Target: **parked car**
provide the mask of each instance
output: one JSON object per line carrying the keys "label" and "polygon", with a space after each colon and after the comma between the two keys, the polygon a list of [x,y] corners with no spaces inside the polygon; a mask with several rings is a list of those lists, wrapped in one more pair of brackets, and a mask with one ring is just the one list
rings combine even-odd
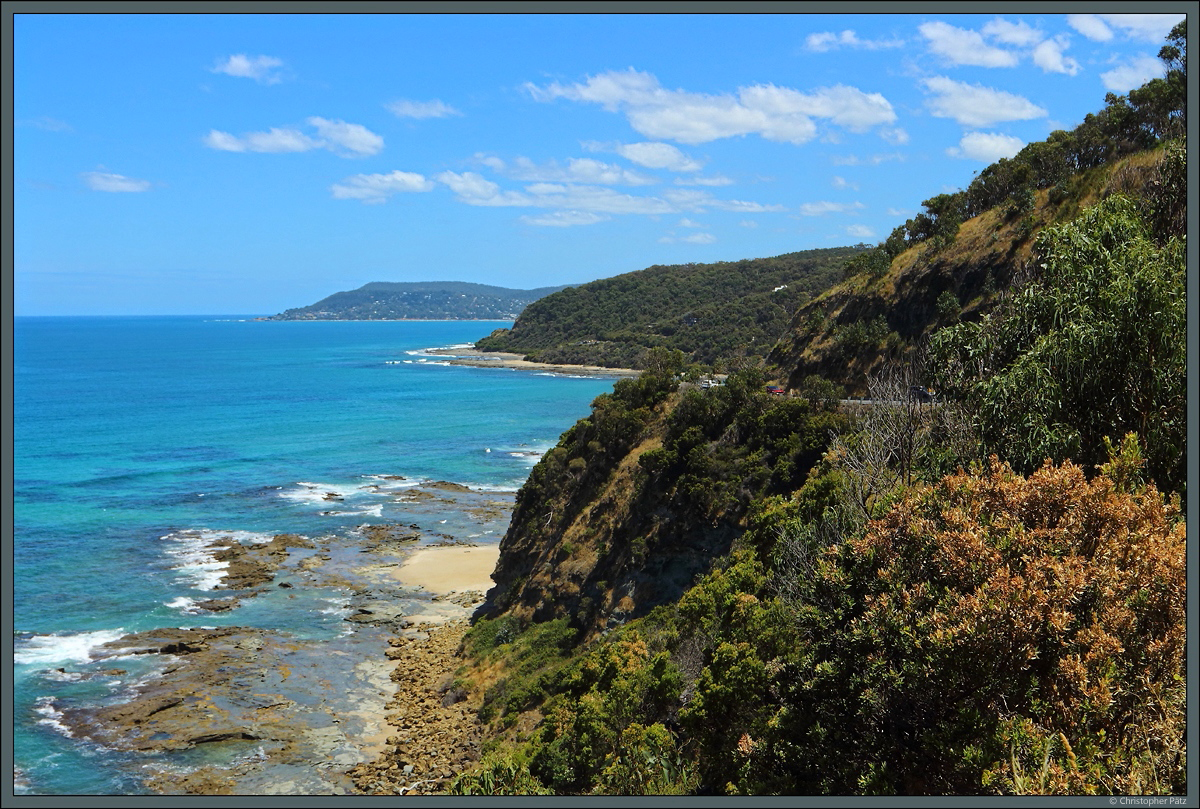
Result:
{"label": "parked car", "polygon": [[936,400],[936,394],[924,386],[912,385],[909,390],[910,399],[923,403],[930,403]]}

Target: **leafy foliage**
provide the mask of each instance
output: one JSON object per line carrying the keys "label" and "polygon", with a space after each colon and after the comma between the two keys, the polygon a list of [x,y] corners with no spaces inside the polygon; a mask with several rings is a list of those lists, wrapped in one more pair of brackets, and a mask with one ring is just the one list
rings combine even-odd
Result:
{"label": "leafy foliage", "polygon": [[1082,215],[1077,221],[1045,231],[1037,240],[1040,276],[1013,294],[1007,305],[979,322],[962,324],[936,335],[933,346],[943,387],[976,407],[985,443],[1028,472],[1047,458],[1095,465],[1106,459],[1105,439],[1136,432],[1147,457],[1149,476],[1169,491],[1181,490],[1185,482],[1186,401],[1185,298],[1183,245],[1174,239],[1161,247],[1153,242],[1133,202],[1115,195]]}

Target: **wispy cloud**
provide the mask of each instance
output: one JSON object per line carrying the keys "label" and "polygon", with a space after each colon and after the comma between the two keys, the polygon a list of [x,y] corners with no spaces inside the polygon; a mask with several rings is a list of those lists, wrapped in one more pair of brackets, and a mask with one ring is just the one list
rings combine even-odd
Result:
{"label": "wispy cloud", "polygon": [[383,138],[360,125],[337,120],[330,120],[314,116],[307,119],[307,123],[316,130],[316,137],[312,137],[294,128],[273,128],[266,132],[251,132],[239,137],[219,130],[212,130],[203,140],[208,147],[218,150],[237,152],[282,153],[308,151],[321,148],[327,149],[343,157],[365,157],[377,154],[385,147]]}
{"label": "wispy cloud", "polygon": [[321,147],[320,143],[295,129],[272,128],[268,131],[247,133],[240,137],[218,130],[212,130],[204,139],[205,144],[212,149],[235,152],[282,153],[307,151]]}
{"label": "wispy cloud", "polygon": [[935,96],[926,102],[933,115],[939,117],[951,118],[963,125],[973,127],[983,127],[1002,121],[1027,120],[1047,116],[1049,112],[1022,97],[1003,91],[957,81],[944,77],[933,77],[922,81],[926,89]]}
{"label": "wispy cloud", "polygon": [[82,172],[80,176],[84,182],[91,190],[106,192],[144,192],[150,190],[153,184],[146,180],[127,177],[119,174],[99,171]]}
{"label": "wispy cloud", "polygon": [[611,112],[623,112],[633,129],[648,137],[692,144],[756,133],[767,140],[803,144],[817,136],[816,118],[858,132],[896,121],[896,115],[890,103],[879,93],[872,94],[844,85],[822,88],[810,93],[773,85],[757,85],[740,88],[736,94],[704,94],[663,88],[654,75],[630,69],[590,76],[586,82],[564,85],[556,82],[544,87],[526,84],[527,91],[537,100],[550,101],[558,98],[599,104]]}
{"label": "wispy cloud", "polygon": [[510,164],[500,159],[489,160],[486,164],[495,170],[515,179],[528,182],[575,183],[610,185],[648,185],[658,183],[657,179],[605,162],[589,158],[569,158],[564,166],[553,160],[539,165],[527,157],[517,157]]}
{"label": "wispy cloud", "polygon": [[22,120],[15,123],[19,126],[23,126],[32,127],[46,131],[59,132],[70,132],[74,129],[67,123],[58,119],[42,116],[37,118]]}
{"label": "wispy cloud", "polygon": [[252,58],[244,54],[234,54],[223,61],[219,61],[209,70],[216,73],[221,73],[232,76],[250,78],[263,84],[275,84],[283,81],[280,70],[284,63],[278,58],[262,55]]}
{"label": "wispy cloud", "polygon": [[832,178],[831,185],[835,188],[849,190],[858,190],[859,186],[846,180],[846,179],[840,176],[835,176]]}
{"label": "wispy cloud", "polygon": [[357,199],[366,204],[382,204],[396,193],[415,192],[428,192],[435,188],[437,184],[418,173],[412,173],[397,170],[386,174],[360,174],[349,177],[331,187],[332,196],[337,199]]}
{"label": "wispy cloud", "polygon": [[799,213],[804,216],[819,216],[834,213],[847,213],[862,209],[864,206],[861,202],[847,203],[843,203],[828,201],[820,201],[816,202],[803,203],[799,207]]}
{"label": "wispy cloud", "polygon": [[875,50],[902,47],[905,41],[899,39],[883,40],[861,40],[854,31],[847,29],[839,33],[829,32],[822,32],[810,34],[805,41],[806,49],[817,52],[825,52],[844,47],[871,50]]}
{"label": "wispy cloud", "polygon": [[714,187],[718,187],[731,185],[735,183],[734,179],[721,175],[713,175],[710,176],[677,177],[674,181],[676,185],[692,185]]}
{"label": "wispy cloud", "polygon": [[980,32],[956,27],[940,21],[933,21],[921,24],[918,29],[927,42],[930,51],[942,57],[952,64],[988,67],[1012,67],[1018,63],[1018,56],[1013,52],[987,44]]}
{"label": "wispy cloud", "polygon": [[877,154],[865,157],[861,157],[856,155],[836,156],[832,158],[831,162],[835,165],[878,165],[885,162],[896,161],[902,162],[906,159],[903,153]]}
{"label": "wispy cloud", "polygon": [[951,157],[977,160],[986,164],[990,164],[1002,158],[1011,158],[1024,147],[1025,141],[1016,137],[995,133],[972,132],[964,135],[957,147],[947,148],[946,153]]}
{"label": "wispy cloud", "polygon": [[424,101],[398,100],[384,105],[388,110],[398,117],[420,119],[452,117],[464,115],[461,111],[439,100]]}
{"label": "wispy cloud", "polygon": [[1100,74],[1101,81],[1107,90],[1120,94],[1125,93],[1132,89],[1140,86],[1151,79],[1160,77],[1164,75],[1164,66],[1160,61],[1149,56],[1142,55],[1134,58],[1130,61]]}
{"label": "wispy cloud", "polygon": [[323,145],[341,156],[354,157],[373,156],[383,150],[384,139],[361,125],[348,123],[338,120],[329,120],[318,117],[310,117],[307,122],[317,129],[319,137],[323,139]]}
{"label": "wispy cloud", "polygon": [[703,169],[703,163],[690,157],[673,145],[660,142],[620,143],[604,143],[593,141],[586,141],[581,145],[589,151],[613,152],[636,164],[646,168],[666,170],[676,172],[694,172]]}
{"label": "wispy cloud", "polygon": [[846,227],[845,231],[849,236],[862,240],[866,240],[875,238],[875,231],[871,228],[865,225],[859,224],[853,224]]}
{"label": "wispy cloud", "polygon": [[620,192],[610,187],[569,183],[537,182],[524,186],[520,191],[507,189],[475,172],[444,171],[433,178],[454,192],[460,202],[471,205],[501,207],[531,207],[553,209],[565,212],[588,212],[611,215],[693,213],[715,209],[748,213],[784,210],[783,206],[763,204],[751,201],[718,199],[707,191],[670,188],[658,196],[641,196]]}
{"label": "wispy cloud", "polygon": [[710,244],[717,242],[717,237],[709,232],[692,233],[682,236],[676,236],[673,230],[657,240],[665,244],[676,243]]}
{"label": "wispy cloud", "polygon": [[538,226],[565,227],[589,225],[604,221],[608,221],[610,217],[586,211],[556,211],[537,215],[524,215],[518,218],[526,224]]}

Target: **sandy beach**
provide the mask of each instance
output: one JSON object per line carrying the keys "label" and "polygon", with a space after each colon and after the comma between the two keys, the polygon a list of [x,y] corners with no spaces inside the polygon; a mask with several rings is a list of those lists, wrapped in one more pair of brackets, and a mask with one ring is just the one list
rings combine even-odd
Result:
{"label": "sandy beach", "polygon": [[418,586],[428,591],[439,594],[461,593],[473,591],[485,593],[493,586],[491,576],[499,556],[499,545],[482,546],[438,546],[422,548],[414,552],[395,572],[395,578],[398,583],[408,586]]}
{"label": "sandy beach", "polygon": [[634,369],[615,368],[587,365],[553,364],[527,361],[521,354],[502,352],[484,352],[469,348],[429,348],[426,353],[442,357],[447,363],[477,367],[488,367],[538,371],[551,373],[596,375],[624,377],[641,375],[642,371]]}

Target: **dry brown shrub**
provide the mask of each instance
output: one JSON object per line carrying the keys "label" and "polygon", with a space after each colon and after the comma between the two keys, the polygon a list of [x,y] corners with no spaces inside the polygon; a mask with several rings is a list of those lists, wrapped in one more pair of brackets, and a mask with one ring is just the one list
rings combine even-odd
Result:
{"label": "dry brown shrub", "polygon": [[977,705],[1000,717],[999,740],[1011,753],[984,773],[984,784],[1001,791],[1074,793],[1171,792],[1184,784],[1185,525],[1176,500],[1168,501],[1151,485],[1122,492],[1105,473],[1088,482],[1080,466],[1048,464],[1025,480],[993,457],[984,475],[954,474],[917,497],[906,498],[850,545],[876,574],[861,622],[867,626],[907,624],[913,654],[950,670],[930,671],[928,687],[954,682]]}

